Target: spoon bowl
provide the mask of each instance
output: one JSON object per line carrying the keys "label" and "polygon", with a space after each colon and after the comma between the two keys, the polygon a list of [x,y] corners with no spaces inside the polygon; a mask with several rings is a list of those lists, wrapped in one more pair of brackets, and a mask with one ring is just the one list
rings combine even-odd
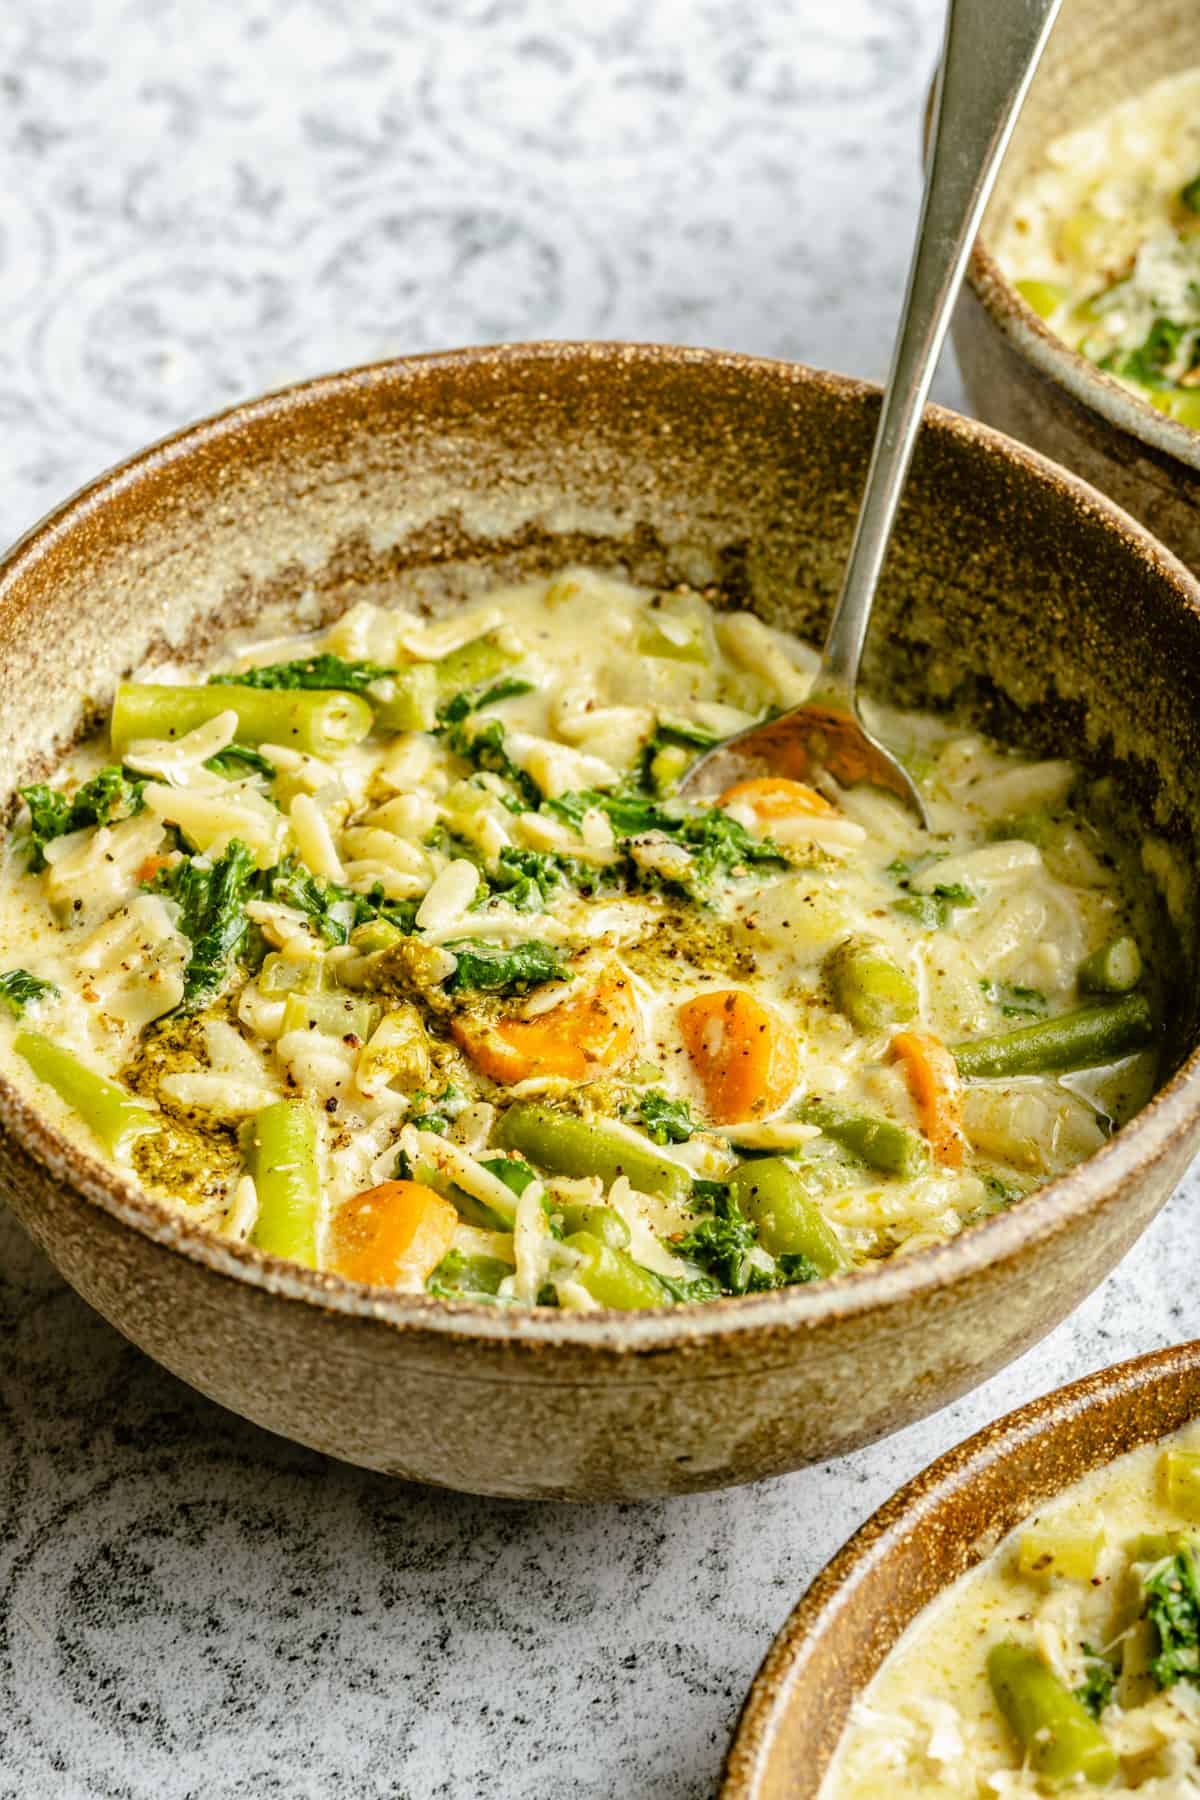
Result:
{"label": "spoon bowl", "polygon": [[892,362],[841,591],[831,619],[813,691],[802,705],[737,735],[691,767],[679,789],[685,799],[728,788],[721,771],[809,778],[822,767],[843,786],[870,783],[892,792],[927,825],[919,793],[895,754],[866,730],[858,714],[855,691],[868,625],[931,383],[975,237],[1018,115],[1062,0],[1013,0],[1000,24],[992,0],[949,0],[923,201]]}

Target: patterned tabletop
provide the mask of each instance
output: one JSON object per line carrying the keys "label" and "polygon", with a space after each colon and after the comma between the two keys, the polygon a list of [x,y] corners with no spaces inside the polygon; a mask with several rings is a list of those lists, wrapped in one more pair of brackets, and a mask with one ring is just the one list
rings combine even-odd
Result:
{"label": "patterned tabletop", "polygon": [[[0,25],[0,535],[12,537],[76,484],[153,436],[245,394],[327,368],[453,343],[538,336],[620,336],[721,344],[881,375],[915,212],[918,109],[935,53],[939,0],[423,0],[3,0]],[[0,1216],[0,1792],[4,1800],[175,1800],[585,1796],[699,1800],[710,1793],[745,1688],[774,1631],[814,1571],[869,1510],[930,1456],[1011,1405],[1121,1355],[1200,1333],[1200,1304],[1182,1194],[1105,1288],[1033,1354],[937,1418],[839,1463],[739,1491],[662,1504],[583,1509],[499,1503],[407,1488],[292,1448],[200,1399],[125,1344],[67,1289],[8,1219]]]}

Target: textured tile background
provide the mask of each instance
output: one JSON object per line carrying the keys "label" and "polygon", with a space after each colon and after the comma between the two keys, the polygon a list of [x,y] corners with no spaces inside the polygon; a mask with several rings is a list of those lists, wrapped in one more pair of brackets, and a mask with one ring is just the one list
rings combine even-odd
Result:
{"label": "textured tile background", "polygon": [[[9,0],[6,0],[0,6],[0,536],[11,537],[74,485],[149,438],[241,395],[328,367],[457,342],[542,335],[659,337],[740,347],[881,375],[916,202],[916,119],[936,47],[938,0]],[[902,1478],[985,1419],[1088,1368],[1200,1331],[1184,1194],[1103,1291],[1031,1356],[940,1417],[843,1462],[750,1489],[663,1505],[583,1510],[500,1504],[405,1488],[322,1460],[225,1415],[144,1360],[68,1292],[7,1219],[0,1217],[0,1793],[4,1800],[180,1800],[584,1795],[697,1800],[710,1793],[741,1698],[772,1633],[819,1564]]]}

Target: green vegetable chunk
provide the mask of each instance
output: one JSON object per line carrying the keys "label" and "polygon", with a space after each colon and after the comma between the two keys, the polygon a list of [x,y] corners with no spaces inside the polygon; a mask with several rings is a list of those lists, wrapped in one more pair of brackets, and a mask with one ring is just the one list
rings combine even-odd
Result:
{"label": "green vegetable chunk", "polygon": [[1141,955],[1137,942],[1132,936],[1125,935],[1109,941],[1086,958],[1080,966],[1077,979],[1080,990],[1086,993],[1120,995],[1132,991],[1141,979],[1143,967]]}
{"label": "green vegetable chunk", "polygon": [[60,836],[91,826],[107,825],[133,815],[141,809],[145,779],[127,773],[123,768],[108,765],[70,795],[41,783],[22,788],[19,793],[29,809],[31,824],[28,868],[35,872],[45,866],[44,848],[46,843]]}
{"label": "green vegetable chunk", "polygon": [[630,1231],[625,1221],[615,1209],[597,1204],[566,1202],[556,1209],[561,1215],[564,1237],[584,1231],[610,1248],[629,1249]]}
{"label": "green vegetable chunk", "polygon": [[192,952],[184,978],[183,1009],[194,1010],[206,1005],[223,986],[231,961],[247,933],[246,901],[252,896],[256,862],[250,849],[234,838],[220,858],[209,866],[187,858],[160,871],[148,885],[150,891],[167,895],[180,905],[179,929],[192,941]]}
{"label": "green vegetable chunk", "polygon": [[796,1168],[784,1158],[763,1157],[743,1164],[732,1175],[729,1185],[732,1196],[747,1216],[757,1224],[759,1238],[765,1248],[778,1257],[786,1254],[803,1256],[822,1277],[837,1274],[849,1265],[836,1234],[812,1198]]}
{"label": "green vegetable chunk", "polygon": [[696,1129],[686,1102],[672,1099],[657,1090],[648,1090],[623,1111],[623,1116],[640,1125],[650,1139],[658,1145],[688,1142]]}
{"label": "green vegetable chunk", "polygon": [[161,1129],[157,1115],[131,1097],[123,1087],[91,1070],[71,1052],[38,1033],[21,1031],[14,1040],[14,1050],[26,1061],[36,1077],[52,1088],[66,1104],[76,1111],[111,1156],[125,1158],[135,1139]]}
{"label": "green vegetable chunk", "polygon": [[429,1294],[445,1298],[465,1298],[498,1300],[501,1282],[513,1273],[512,1266],[498,1258],[480,1255],[469,1255],[457,1250],[451,1250],[429,1277],[425,1288]]}
{"label": "green vegetable chunk", "polygon": [[114,752],[122,755],[131,743],[144,738],[175,739],[210,721],[220,713],[232,710],[238,717],[237,740],[252,746],[271,742],[323,757],[336,754],[365,738],[374,720],[366,699],[345,691],[276,690],[245,685],[209,685],[200,687],[123,683],[118,687],[113,706],[110,729]]}
{"label": "green vegetable chunk", "polygon": [[1024,1026],[1011,1032],[952,1047],[961,1075],[970,1078],[1002,1077],[1091,1067],[1107,1063],[1149,1044],[1154,1036],[1154,1022],[1148,1002],[1141,994],[1130,996]]}
{"label": "green vegetable chunk", "polygon": [[22,968],[17,968],[0,975],[0,1002],[7,1006],[14,1017],[20,1018],[28,1006],[48,997],[57,996],[59,990],[55,984],[37,977]]}
{"label": "green vegetable chunk", "polygon": [[686,1200],[692,1189],[692,1175],[683,1166],[657,1154],[648,1142],[644,1147],[635,1135],[610,1122],[580,1119],[532,1102],[518,1102],[503,1114],[493,1136],[502,1148],[515,1150],[549,1173],[575,1177],[599,1175],[606,1187],[623,1174],[637,1191]]}
{"label": "green vegetable chunk", "polygon": [[1119,1766],[1114,1750],[1083,1702],[1061,1683],[1037,1654],[1013,1642],[1002,1642],[994,1646],[987,1657],[987,1674],[996,1703],[1043,1787],[1052,1791],[1077,1778],[1099,1785],[1111,1780]]}
{"label": "green vegetable chunk", "polygon": [[852,936],[837,946],[826,959],[824,971],[837,1006],[859,1032],[870,1033],[914,1017],[918,1007],[918,995],[914,982],[887,954],[881,945],[868,937]]}
{"label": "green vegetable chunk", "polygon": [[317,1257],[317,1226],[321,1189],[317,1160],[317,1128],[315,1116],[303,1101],[287,1100],[271,1104],[256,1115],[248,1133],[247,1160],[257,1188],[259,1211],[250,1240],[265,1252],[315,1268]]}
{"label": "green vegetable chunk", "polygon": [[1168,1503],[1174,1511],[1191,1520],[1200,1523],[1200,1453],[1169,1448],[1163,1455],[1161,1461],[1162,1481]]}
{"label": "green vegetable chunk", "polygon": [[230,685],[264,689],[336,691],[363,693],[372,682],[396,674],[393,669],[366,661],[350,661],[328,653],[321,653],[311,657],[278,664],[256,666],[239,672],[211,674],[207,679],[211,685]]}
{"label": "green vegetable chunk", "polygon": [[416,663],[393,672],[380,682],[370,696],[377,725],[384,732],[427,731],[433,728],[437,720],[438,684],[435,665],[428,663]]}
{"label": "green vegetable chunk", "polygon": [[565,969],[558,951],[548,944],[537,940],[528,940],[505,949],[482,940],[464,939],[449,942],[446,947],[457,957],[457,966],[446,982],[447,992],[458,992],[468,990],[491,993],[521,993],[543,982],[563,978]]}
{"label": "green vegetable chunk", "polygon": [[1191,213],[1200,214],[1200,174],[1198,174],[1180,189],[1179,200]]}
{"label": "green vegetable chunk", "polygon": [[930,1151],[927,1143],[916,1134],[888,1120],[842,1107],[832,1102],[814,1100],[801,1103],[796,1116],[800,1121],[817,1126],[823,1134],[869,1166],[882,1172],[912,1178],[927,1172],[930,1164]]}
{"label": "green vegetable chunk", "polygon": [[586,1230],[570,1234],[564,1241],[568,1247],[581,1253],[583,1260],[572,1272],[572,1276],[600,1305],[623,1310],[641,1309],[669,1304],[671,1297],[668,1291],[650,1271],[643,1268],[621,1249],[607,1244]]}
{"label": "green vegetable chunk", "polygon": [[1150,1661],[1150,1671],[1158,1688],[1167,1688],[1183,1678],[1200,1685],[1200,1564],[1191,1548],[1183,1548],[1145,1580],[1146,1616],[1157,1633],[1157,1653]]}
{"label": "green vegetable chunk", "polygon": [[469,690],[493,681],[520,659],[516,651],[506,647],[498,633],[487,633],[448,653],[433,664],[440,697],[444,700],[460,690]]}
{"label": "green vegetable chunk", "polygon": [[1111,1700],[1116,1679],[1116,1675],[1112,1665],[1101,1653],[1086,1643],[1082,1646],[1085,1657],[1085,1681],[1072,1691],[1093,1719],[1098,1719]]}

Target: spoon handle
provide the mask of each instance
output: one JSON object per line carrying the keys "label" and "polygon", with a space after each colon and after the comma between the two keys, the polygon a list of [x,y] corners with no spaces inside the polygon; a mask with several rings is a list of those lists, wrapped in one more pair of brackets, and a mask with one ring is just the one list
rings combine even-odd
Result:
{"label": "spoon handle", "polygon": [[872,602],[909,466],[927,395],[968,258],[1004,152],[1061,0],[949,0],[924,196],[899,329],[867,477],[840,596],[833,615],[812,697],[853,705],[853,695]]}

